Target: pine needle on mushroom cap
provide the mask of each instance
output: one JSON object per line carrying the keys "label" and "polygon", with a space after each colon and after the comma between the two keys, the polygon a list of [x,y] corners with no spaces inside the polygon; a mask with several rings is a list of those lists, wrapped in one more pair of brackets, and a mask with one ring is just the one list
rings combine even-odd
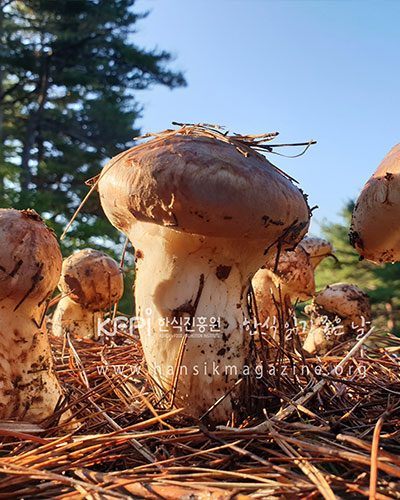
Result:
{"label": "pine needle on mushroom cap", "polygon": [[[192,135],[213,137],[218,140],[229,143],[235,146],[242,154],[247,155],[250,151],[253,152],[273,153],[281,156],[287,156],[274,151],[274,148],[287,147],[306,147],[301,153],[290,157],[295,158],[303,155],[311,145],[316,144],[314,140],[305,143],[273,144],[265,144],[278,136],[280,132],[269,133],[257,135],[245,135],[237,134],[229,135],[229,131],[219,125],[201,124],[184,124],[176,122],[172,122],[172,124],[178,126],[178,129],[168,129],[164,131],[156,133],[150,133],[134,138],[136,140],[146,140],[145,144],[151,142],[155,143],[166,139],[175,135]],[[86,181],[87,185],[92,186],[82,201],[69,222],[60,238],[62,241],[79,212],[97,186],[101,178],[106,172],[104,169],[100,174]],[[140,144],[121,153],[115,157],[108,167],[109,168],[122,157],[142,146]],[[297,182],[296,180],[277,167],[272,165],[277,171],[293,182]]]}
{"label": "pine needle on mushroom cap", "polygon": [[[294,158],[303,155],[312,144],[316,144],[316,141],[311,140],[307,143],[281,144],[266,144],[278,136],[279,132],[270,133],[255,135],[243,135],[236,133],[229,135],[231,133],[223,127],[218,125],[202,124],[188,124],[173,122],[171,123],[181,128],[175,129],[169,129],[156,133],[148,133],[142,136],[135,138],[135,140],[146,140],[143,145],[155,144],[160,141],[164,141],[166,138],[178,135],[206,136],[235,146],[237,150],[246,156],[251,152],[276,153],[273,149],[278,147],[303,146],[306,148],[299,154],[292,157]],[[277,171],[293,182],[297,182],[295,179],[274,165],[272,165]],[[137,145],[121,154],[124,155],[141,147],[141,145]],[[115,157],[120,159],[120,156]],[[264,156],[258,153],[260,156]]]}

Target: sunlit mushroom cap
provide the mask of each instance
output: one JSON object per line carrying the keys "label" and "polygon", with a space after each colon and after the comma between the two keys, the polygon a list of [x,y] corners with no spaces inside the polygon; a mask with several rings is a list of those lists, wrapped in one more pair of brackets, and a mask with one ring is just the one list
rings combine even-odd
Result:
{"label": "sunlit mushroom cap", "polygon": [[104,309],[118,301],[121,297],[123,293],[123,278],[121,269],[114,259],[99,251],[91,249],[86,249],[75,253],[63,261],[61,279],[60,277],[59,287],[62,292],[69,295],[71,299],[80,304],[93,311]]}
{"label": "sunlit mushroom cap", "polygon": [[400,143],[388,153],[364,187],[356,203],[353,213],[350,237],[351,243],[362,257],[375,262],[394,262],[400,260],[400,232],[398,228],[398,223],[400,215]]}
{"label": "sunlit mushroom cap", "polygon": [[62,259],[57,239],[54,233],[43,221],[35,211],[29,210],[0,209],[0,301],[9,298],[15,300],[16,304],[15,310],[26,301],[30,302],[33,298],[39,305],[53,292],[60,275]]}
{"label": "sunlit mushroom cap", "polygon": [[277,269],[275,273],[279,280],[274,279],[276,285],[281,284],[284,290],[294,299],[301,301],[305,301],[311,298],[315,292],[315,281],[313,269],[310,261],[310,257],[300,243],[295,250],[283,252],[279,259]]}
{"label": "sunlit mushroom cap", "polygon": [[316,310],[319,314],[336,315],[340,317],[343,321],[347,320],[346,326],[349,326],[352,321],[354,325],[359,325],[363,322],[362,317],[365,323],[371,321],[371,308],[368,295],[355,285],[346,283],[336,283],[338,284],[328,285],[325,289],[318,293],[314,300],[314,305]]}
{"label": "sunlit mushroom cap", "polygon": [[203,135],[168,135],[153,140],[124,152],[112,159],[103,169],[99,186],[101,202],[106,215],[117,228],[126,233],[135,220],[153,223],[193,234],[226,238],[264,239],[267,246],[274,243],[280,238],[287,248],[298,242],[307,230],[310,216],[308,205],[302,193],[288,178],[283,175],[265,158],[250,148],[245,146],[240,150],[231,143]]}
{"label": "sunlit mushroom cap", "polygon": [[252,280],[252,283],[258,305],[260,309],[271,312],[271,309],[274,303],[272,296],[278,301],[280,300],[279,294],[283,297],[287,293],[291,300],[303,302],[313,298],[315,291],[315,282],[313,269],[310,260],[309,256],[302,246],[298,245],[295,250],[282,252],[279,258],[277,268],[275,271],[271,268],[263,268],[257,271]]}
{"label": "sunlit mushroom cap", "polygon": [[314,270],[325,258],[333,255],[335,250],[332,244],[326,240],[321,238],[305,236],[301,242],[301,245],[304,249],[309,255],[311,264]]}

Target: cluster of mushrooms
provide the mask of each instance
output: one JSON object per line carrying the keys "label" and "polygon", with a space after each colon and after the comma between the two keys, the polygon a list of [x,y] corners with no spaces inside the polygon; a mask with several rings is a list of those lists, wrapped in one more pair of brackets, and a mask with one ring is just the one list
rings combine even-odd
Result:
{"label": "cluster of mushrooms", "polygon": [[[252,389],[242,376],[245,368],[254,366],[251,345],[253,337],[244,326],[253,320],[249,315],[249,290],[252,285],[258,322],[265,326],[264,338],[277,350],[283,340],[272,331],[273,318],[278,317],[281,322],[294,317],[294,307],[298,302],[314,299],[306,309],[311,321],[301,348],[309,356],[325,354],[345,339],[355,335],[360,323],[370,323],[371,313],[368,298],[355,284],[332,284],[315,295],[314,268],[334,250],[327,241],[306,237],[311,215],[306,198],[293,182],[245,141],[231,141],[226,136],[184,132],[160,135],[113,158],[103,169],[97,185],[103,210],[111,223],[128,237],[135,249],[136,261],[135,293],[136,317],[146,316],[146,325],[139,327],[141,343],[155,393],[162,398],[169,393],[175,406],[183,407],[194,417],[208,416],[212,422],[226,422]],[[63,394],[54,372],[45,319],[48,303],[58,283],[62,295],[52,319],[52,333],[57,336],[76,335],[99,339],[98,327],[106,311],[122,297],[123,277],[121,267],[107,255],[90,249],[75,253],[63,261],[56,236],[33,210],[0,209],[0,418],[13,418],[37,422],[52,414],[62,401]],[[351,241],[361,256],[376,262],[395,261],[400,254],[396,233],[389,230],[390,217],[400,210],[399,187],[400,145],[390,152],[363,190],[354,210]]]}
{"label": "cluster of mushrooms", "polygon": [[367,332],[371,323],[371,309],[368,295],[355,285],[346,283],[338,283],[327,286],[315,296],[315,281],[314,270],[323,259],[334,254],[333,246],[327,241],[320,238],[305,237],[294,250],[283,253],[274,268],[265,266],[256,273],[252,281],[259,323],[263,329],[265,343],[275,345],[281,349],[286,344],[294,343],[297,335],[301,336],[302,331],[297,328],[297,320],[294,307],[297,303],[313,299],[311,304],[305,307],[305,313],[311,318],[306,328],[301,328],[308,333],[301,346],[305,355],[324,355],[337,345],[343,346],[345,341]]}

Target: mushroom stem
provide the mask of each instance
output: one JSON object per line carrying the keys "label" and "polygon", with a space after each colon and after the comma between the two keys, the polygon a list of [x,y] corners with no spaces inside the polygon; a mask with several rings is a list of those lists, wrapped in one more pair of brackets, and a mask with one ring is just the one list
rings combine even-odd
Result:
{"label": "mushroom stem", "polygon": [[[46,308],[44,303],[41,308],[39,315],[32,315],[32,311],[38,305],[31,303],[36,301],[26,299],[22,305],[11,315],[6,317],[0,313],[0,418],[16,418],[33,422],[39,422],[49,415],[49,409],[55,409],[62,392],[53,370],[53,362],[47,334],[43,319]],[[15,307],[15,300],[1,300],[1,309],[13,311]],[[3,374],[10,374],[10,376],[3,376]]]}
{"label": "mushroom stem", "polygon": [[272,271],[265,269],[259,269],[255,275],[252,282],[257,309],[257,320],[260,326],[261,333],[268,349],[268,357],[274,358],[277,350],[276,347],[280,340],[279,335],[279,323],[284,324],[289,312],[285,306],[287,301],[284,300],[282,288],[276,285],[272,277]]}
{"label": "mushroom stem", "polygon": [[[249,346],[251,338],[243,326],[248,317],[246,305],[249,280],[265,259],[260,241],[235,240],[187,234],[164,227],[137,222],[130,236],[141,256],[137,261],[136,286],[135,284],[137,314],[142,320],[139,326],[140,335],[150,374],[159,386],[158,395],[176,389],[176,398],[191,414],[199,417],[233,387],[238,378],[249,365]],[[232,408],[232,401],[247,384],[242,383],[233,395],[233,392],[212,411],[212,418],[224,421]],[[177,387],[173,388],[176,370],[179,375]],[[183,356],[178,360],[183,341],[185,345]]]}

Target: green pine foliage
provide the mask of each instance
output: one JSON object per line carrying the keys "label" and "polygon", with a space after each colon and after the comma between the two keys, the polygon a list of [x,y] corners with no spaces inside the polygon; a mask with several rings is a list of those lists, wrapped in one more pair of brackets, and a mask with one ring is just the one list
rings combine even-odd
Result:
{"label": "green pine foliage", "polygon": [[[0,0],[0,207],[34,208],[60,236],[88,189],[84,181],[97,175],[106,161],[112,156],[133,145],[132,139],[140,133],[134,123],[143,111],[136,98],[140,90],[156,84],[174,88],[186,84],[182,74],[168,69],[171,56],[163,51],[142,49],[136,43],[135,24],[146,15],[134,12],[135,0]],[[82,210],[61,246],[64,256],[76,250],[88,247],[106,250],[119,259],[122,250],[123,238],[103,216],[96,192]],[[127,263],[132,266],[132,255]]]}
{"label": "green pine foliage", "polygon": [[316,278],[317,292],[329,284],[347,282],[355,284],[367,293],[370,297],[373,315],[373,320],[376,330],[391,331],[396,334],[400,334],[400,263],[378,265],[364,260],[360,261],[357,253],[349,243],[348,236],[354,202],[349,202],[342,211],[343,224],[326,222],[322,227],[323,237],[332,243],[336,250],[337,263],[331,258],[325,259],[316,270]]}
{"label": "green pine foliage", "polygon": [[[105,160],[132,145],[132,138],[140,133],[133,125],[142,111],[135,97],[138,91],[154,84],[161,84],[173,88],[185,83],[183,76],[166,68],[171,56],[165,52],[141,50],[135,43],[135,24],[142,16],[133,11],[135,0],[28,0],[20,1],[0,0],[0,28],[1,40],[0,63],[0,130],[1,138],[0,167],[0,206],[20,208],[33,207],[60,234],[88,189],[83,181],[98,174]],[[98,201],[95,196],[86,205],[63,245],[64,254],[86,246],[106,246],[105,236],[118,244],[121,238],[112,227],[102,221]]]}

